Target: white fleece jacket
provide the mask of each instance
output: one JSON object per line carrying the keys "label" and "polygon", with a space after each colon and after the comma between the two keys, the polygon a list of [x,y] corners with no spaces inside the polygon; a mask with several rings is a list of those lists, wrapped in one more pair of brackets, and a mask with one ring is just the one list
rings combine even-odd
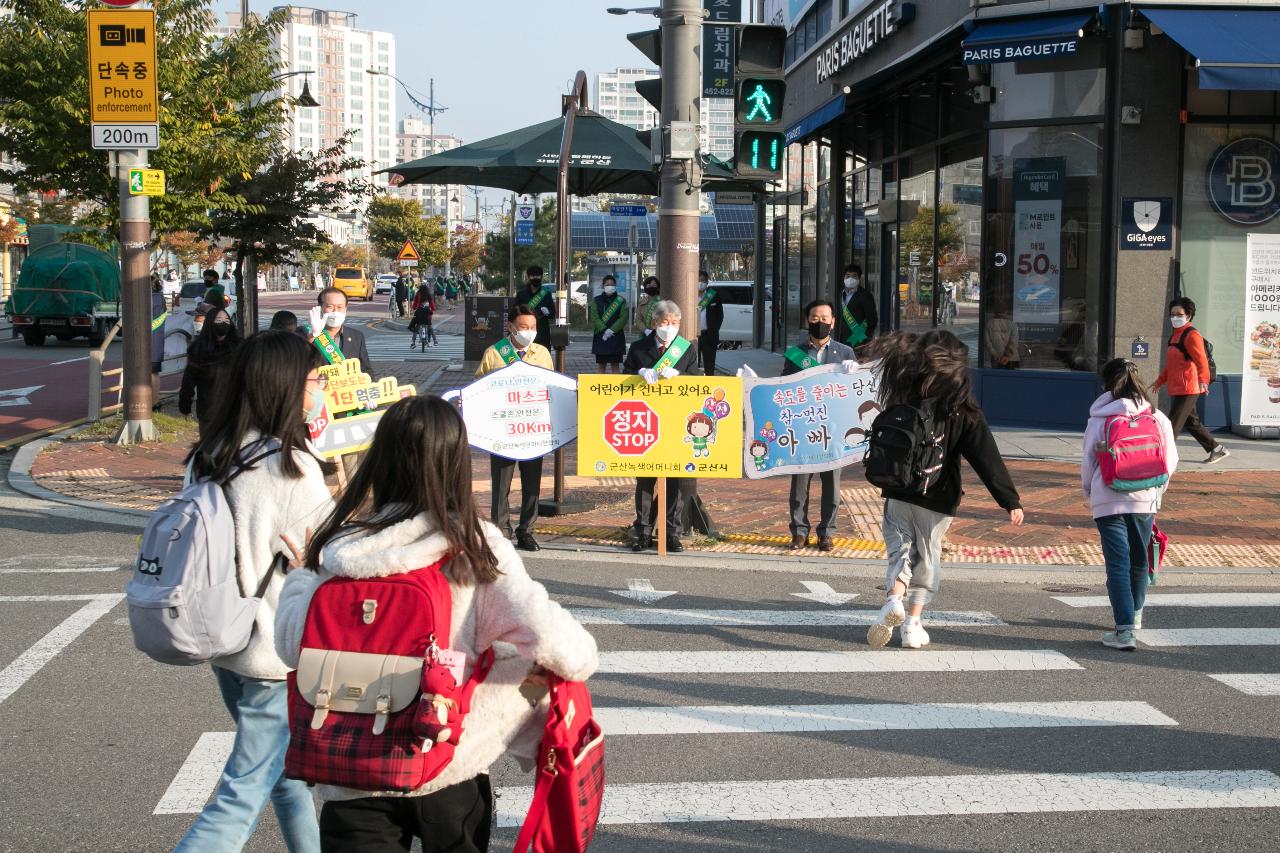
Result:
{"label": "white fleece jacket", "polygon": [[[234,519],[237,548],[238,574],[242,591],[250,596],[254,594],[271,566],[276,554],[290,554],[281,536],[287,535],[299,548],[304,545],[308,528],[315,529],[334,506],[317,459],[307,453],[296,450],[295,459],[303,475],[299,479],[290,478],[281,471],[281,454],[273,454],[232,479],[227,489]],[[283,572],[277,570],[264,594],[256,616],[254,631],[247,647],[238,653],[213,660],[214,664],[248,677],[282,681],[292,667],[285,665],[276,654],[274,639],[276,607],[285,579]],[[249,437],[243,459],[248,461],[267,449],[256,433]],[[252,448],[256,442],[262,449]]]}
{"label": "white fleece jacket", "polygon": [[[395,792],[374,793],[324,785],[315,786],[316,795],[324,801],[374,796],[420,796],[472,778],[485,771],[506,752],[526,764],[534,758],[547,712],[547,700],[532,708],[519,689],[534,662],[569,680],[585,680],[596,670],[598,659],[595,639],[530,576],[510,542],[491,523],[483,522],[486,539],[499,560],[500,577],[489,585],[461,585],[450,579],[452,606],[450,647],[467,655],[464,677],[469,677],[481,652],[493,646],[496,660],[486,680],[477,686],[457,750],[447,769],[425,786],[407,794]],[[307,613],[316,588],[329,577],[370,578],[402,574],[430,565],[445,555],[448,543],[423,514],[372,534],[355,534],[335,540],[325,547],[320,572],[301,570],[289,573],[277,608],[275,638],[278,655],[292,668],[297,665]]]}
{"label": "white fleece jacket", "polygon": [[[1116,415],[1133,415],[1152,409],[1145,401],[1140,404],[1128,398],[1117,399],[1107,391],[1092,404],[1083,440],[1083,458],[1081,472],[1083,491],[1091,502],[1094,519],[1117,514],[1153,514],[1158,510],[1161,498],[1167,486],[1132,492],[1118,492],[1105,485],[1097,462],[1095,445],[1102,440],[1106,419]],[[1178,465],[1179,458],[1170,420],[1158,409],[1154,414],[1163,434],[1168,472],[1171,478]]]}

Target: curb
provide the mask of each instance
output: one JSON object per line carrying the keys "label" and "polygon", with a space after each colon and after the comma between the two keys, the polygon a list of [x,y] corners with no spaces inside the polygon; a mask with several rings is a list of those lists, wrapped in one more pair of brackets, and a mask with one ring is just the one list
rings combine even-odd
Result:
{"label": "curb", "polygon": [[149,518],[149,512],[121,507],[111,504],[74,498],[45,488],[36,483],[30,473],[33,464],[36,458],[45,447],[60,442],[77,428],[63,430],[53,436],[32,441],[18,448],[8,472],[8,484],[15,490],[28,496],[51,502],[102,512],[106,512],[142,519]]}

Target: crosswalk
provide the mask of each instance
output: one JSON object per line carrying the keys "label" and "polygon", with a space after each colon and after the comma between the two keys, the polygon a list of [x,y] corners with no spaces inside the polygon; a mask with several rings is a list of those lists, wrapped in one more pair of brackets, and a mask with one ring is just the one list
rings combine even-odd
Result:
{"label": "crosswalk", "polygon": [[[609,780],[597,843],[600,850],[628,850],[627,829],[703,823],[811,822],[828,829],[839,821],[922,816],[1017,815],[1280,808],[1280,777],[1265,757],[1228,764],[1168,750],[1118,756],[1115,746],[1131,736],[1108,733],[1149,731],[1193,739],[1202,721],[1178,719],[1191,711],[1160,690],[1140,699],[1114,669],[1143,665],[1162,672],[1171,664],[1158,656],[1198,651],[1196,666],[1161,678],[1183,677],[1254,703],[1280,696],[1280,673],[1247,672],[1260,658],[1215,650],[1219,646],[1262,647],[1280,644],[1280,628],[1215,627],[1243,609],[1280,608],[1280,596],[1249,593],[1152,593],[1136,656],[1103,649],[1097,642],[1049,642],[1014,613],[956,610],[925,614],[935,642],[925,650],[869,649],[859,641],[876,610],[850,603],[817,610],[778,606],[716,608],[573,606],[570,611],[595,633],[601,649],[599,670],[592,682],[597,717],[609,742]],[[190,741],[191,754],[156,807],[157,815],[198,811],[211,792],[231,741],[227,732],[209,732]],[[885,770],[907,757],[894,736],[927,737],[944,737],[946,772],[891,774]],[[533,793],[522,776],[499,777],[498,827],[519,827]],[[993,736],[1043,756],[1044,766],[1000,765],[989,760]],[[1081,609],[1107,607],[1106,596],[1044,596],[1046,601]],[[1240,710],[1224,702],[1222,712],[1275,714],[1275,705]],[[729,779],[706,756],[732,756]],[[1055,732],[1071,738],[1069,750],[1045,747]],[[1108,617],[1080,611],[1077,622],[1102,625]],[[876,693],[886,675],[899,690],[891,696]],[[679,604],[680,592],[662,604]]]}
{"label": "crosswalk", "polygon": [[371,334],[366,336],[366,344],[370,358],[374,363],[393,361],[448,361],[455,362],[464,360],[464,338],[460,335],[438,334],[438,345],[429,347],[424,351],[415,346],[410,348],[411,337],[407,332],[400,334]]}

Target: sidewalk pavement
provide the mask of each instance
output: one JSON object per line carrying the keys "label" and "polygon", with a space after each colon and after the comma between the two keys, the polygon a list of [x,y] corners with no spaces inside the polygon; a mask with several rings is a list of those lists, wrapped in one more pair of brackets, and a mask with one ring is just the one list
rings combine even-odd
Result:
{"label": "sidewalk pavement", "polygon": [[[1014,528],[966,465],[965,502],[949,532],[944,557],[951,564],[1077,566],[1102,565],[1098,536],[1079,486],[1079,434],[1029,430],[997,430],[997,437],[1023,497],[1028,523]],[[1207,568],[1280,568],[1280,544],[1272,537],[1280,511],[1280,495],[1274,472],[1280,469],[1280,447],[1231,438],[1232,458],[1212,467],[1203,465],[1193,445],[1180,448],[1186,455],[1161,510],[1160,524],[1171,537],[1168,565]],[[118,448],[100,441],[74,438],[49,444],[35,459],[30,472],[36,485],[71,498],[123,509],[148,511],[179,488],[183,458],[194,436],[194,428],[170,442],[139,448]],[[699,536],[686,537],[689,550],[789,555],[788,501],[789,477],[760,480],[702,481],[697,489],[722,537],[719,541]],[[535,530],[545,546],[625,545],[634,513],[632,479],[576,477],[576,445],[564,448],[567,499],[587,505],[586,512],[541,519]],[[854,465],[843,471],[840,514],[832,558],[883,559],[880,498]],[[474,364],[452,369],[443,362],[406,362],[420,393],[438,393],[470,383]],[[472,453],[476,499],[487,516],[490,492],[487,454]],[[721,354],[723,368],[731,373],[743,359],[754,359],[761,376],[780,356],[740,350]],[[567,372],[575,375],[596,370],[589,351],[575,347],[567,355]],[[543,497],[552,495],[551,459],[544,466]],[[811,513],[818,511],[818,482],[813,483]],[[818,556],[816,548],[801,553]]]}

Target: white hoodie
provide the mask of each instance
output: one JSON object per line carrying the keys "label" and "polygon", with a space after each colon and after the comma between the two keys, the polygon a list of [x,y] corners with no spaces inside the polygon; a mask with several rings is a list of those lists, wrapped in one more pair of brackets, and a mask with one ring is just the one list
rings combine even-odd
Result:
{"label": "white hoodie", "polygon": [[[1091,499],[1092,512],[1095,519],[1117,514],[1153,514],[1158,510],[1161,498],[1168,485],[1134,492],[1115,491],[1103,483],[1096,455],[1095,445],[1103,439],[1105,422],[1109,417],[1119,415],[1134,415],[1152,409],[1146,401],[1138,403],[1129,398],[1117,399],[1108,391],[1092,403],[1083,441],[1082,484],[1085,495]],[[1173,475],[1179,460],[1171,424],[1165,415],[1157,410],[1154,414],[1162,432],[1169,475]]]}
{"label": "white hoodie", "polygon": [[[469,677],[481,652],[493,646],[496,660],[487,678],[477,686],[454,757],[442,773],[417,791],[378,793],[321,785],[314,789],[321,801],[378,796],[421,796],[476,777],[506,752],[524,763],[534,758],[547,713],[547,699],[533,709],[519,689],[534,662],[569,680],[584,681],[596,670],[598,658],[595,640],[564,608],[550,599],[544,586],[531,578],[510,542],[490,523],[482,522],[487,541],[497,558],[501,575],[492,583],[461,585],[450,579],[452,606],[450,647],[467,655],[464,679]],[[374,578],[406,573],[436,563],[447,551],[447,541],[423,514],[374,533],[344,536],[325,546],[320,573],[304,569],[289,572],[276,610],[275,645],[281,660],[296,668],[307,614],[316,587],[329,577]]]}

